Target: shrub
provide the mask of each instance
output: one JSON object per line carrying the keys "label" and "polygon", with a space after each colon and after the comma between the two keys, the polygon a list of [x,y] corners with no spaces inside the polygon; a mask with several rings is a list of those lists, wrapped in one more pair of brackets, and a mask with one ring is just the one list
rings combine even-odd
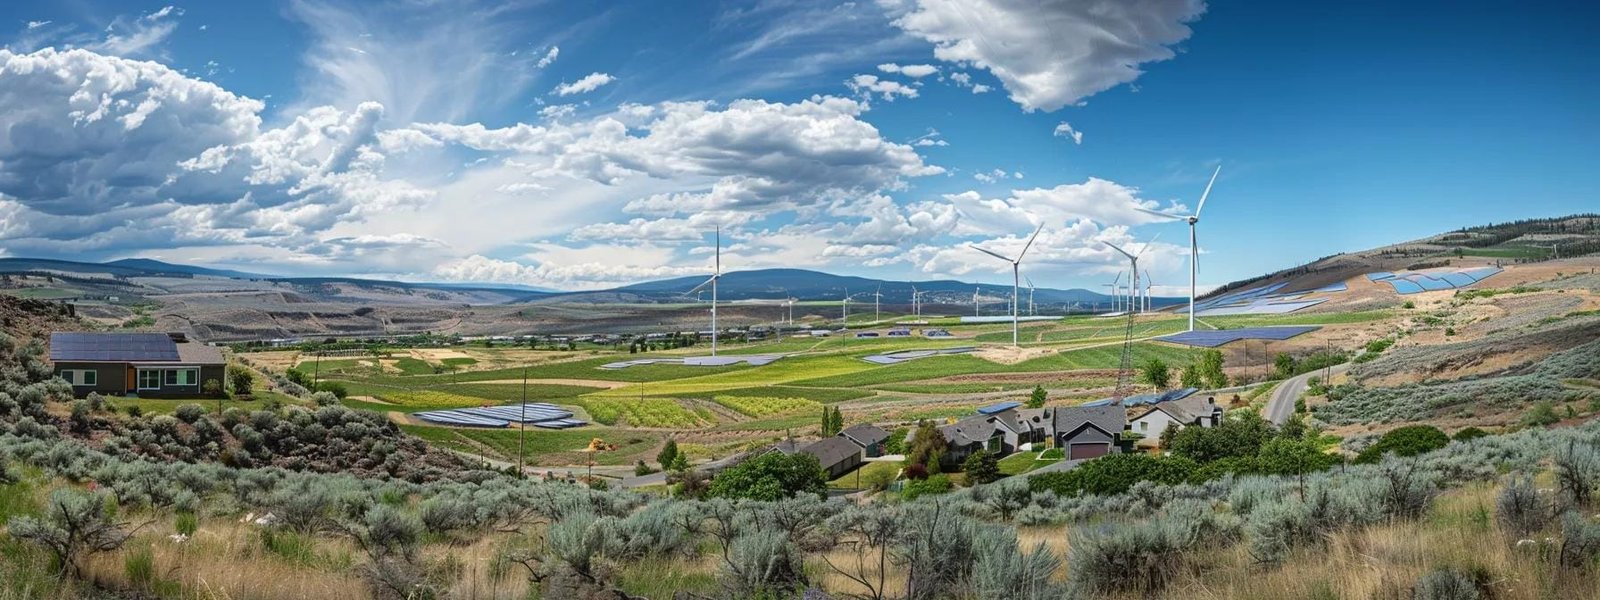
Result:
{"label": "shrub", "polygon": [[953,485],[947,475],[941,474],[935,474],[922,479],[907,480],[902,492],[903,498],[908,501],[924,496],[943,494],[953,490]]}
{"label": "shrub", "polygon": [[44,514],[38,517],[28,515],[11,517],[7,527],[10,537],[40,546],[51,553],[60,567],[62,577],[78,578],[81,573],[81,559],[89,555],[117,550],[131,537],[127,523],[115,521],[111,496],[103,492],[86,492],[64,487],[52,493]]}
{"label": "shrub", "polygon": [[1506,531],[1519,538],[1526,537],[1547,528],[1552,516],[1551,509],[1539,495],[1533,483],[1532,477],[1525,474],[1513,476],[1505,485],[1496,497],[1496,517]]}
{"label": "shrub", "polygon": [[124,557],[124,572],[128,580],[137,588],[146,589],[155,581],[156,575],[153,552],[151,548],[147,546],[128,552]]}
{"label": "shrub", "polygon": [[782,532],[758,530],[738,537],[733,542],[731,548],[731,559],[724,564],[722,581],[730,596],[736,598],[787,597],[797,590],[805,586],[804,556]]}
{"label": "shrub", "polygon": [[340,403],[340,397],[333,393],[328,391],[319,391],[311,395],[312,400],[318,407],[338,406]]}
{"label": "shrub", "polygon": [[1558,448],[1553,457],[1558,488],[1566,501],[1577,507],[1587,507],[1600,480],[1600,453],[1591,445],[1573,440]]}
{"label": "shrub", "polygon": [[982,529],[976,539],[976,558],[972,571],[973,587],[979,598],[1003,598],[1015,600],[1053,600],[1062,596],[1062,591],[1051,579],[1061,562],[1042,541],[1029,552],[1025,552],[1019,545],[1014,530],[989,527]]}
{"label": "shrub", "polygon": [[664,469],[670,468],[679,454],[678,447],[675,440],[669,439],[665,444],[656,457],[658,463]]}
{"label": "shrub", "polygon": [[998,480],[1002,475],[998,466],[998,461],[994,455],[981,449],[969,456],[963,463],[963,470],[966,474],[969,485],[986,484]]}
{"label": "shrub", "polygon": [[198,519],[193,512],[184,511],[177,514],[175,518],[174,527],[176,532],[186,536],[192,536],[197,531],[198,525]]}
{"label": "shrub", "polygon": [[204,416],[206,410],[197,404],[187,403],[177,407],[174,412],[174,416],[179,420],[190,425],[194,423]]}
{"label": "shrub", "polygon": [[1412,600],[1477,600],[1484,597],[1479,588],[1479,584],[1462,572],[1452,569],[1441,568],[1428,572],[1417,581],[1413,589]]}
{"label": "shrub", "polygon": [[141,407],[137,405],[131,405],[127,407],[127,413],[129,417],[137,419],[143,416],[143,411]]}
{"label": "shrub", "polygon": [[1577,568],[1590,566],[1600,554],[1600,524],[1593,523],[1575,511],[1569,511],[1561,517],[1561,539],[1558,557],[1561,565],[1566,567]]}
{"label": "shrub", "polygon": [[1375,443],[1360,452],[1354,462],[1359,463],[1374,463],[1387,454],[1405,457],[1412,456],[1442,448],[1449,443],[1450,437],[1436,427],[1425,425],[1415,425],[1397,428],[1386,433]]}
{"label": "shrub", "polygon": [[1263,443],[1275,435],[1271,425],[1254,413],[1245,412],[1225,418],[1215,427],[1187,427],[1179,429],[1173,436],[1168,449],[1174,454],[1202,463],[1230,457],[1247,457],[1256,455]]}
{"label": "shrub", "polygon": [[1184,548],[1180,547],[1175,536],[1159,520],[1130,524],[1108,525],[1091,529],[1080,529],[1072,536],[1073,546],[1068,558],[1068,579],[1085,596],[1135,592],[1150,594],[1160,591],[1182,569]]}
{"label": "shrub", "polygon": [[1466,442],[1488,436],[1488,432],[1479,428],[1469,426],[1458,431],[1452,436],[1452,440],[1458,442]]}
{"label": "shrub", "polygon": [[226,375],[235,395],[246,396],[251,395],[255,379],[254,375],[250,369],[240,364],[229,364],[226,369]]}
{"label": "shrub", "polygon": [[206,380],[202,386],[202,392],[205,396],[212,397],[217,397],[223,395],[223,387],[220,381],[214,378]]}
{"label": "shrub", "polygon": [[1036,493],[1049,490],[1063,497],[1085,494],[1112,495],[1126,492],[1135,484],[1142,481],[1164,484],[1176,484],[1190,481],[1198,471],[1198,465],[1192,460],[1179,456],[1157,457],[1145,454],[1112,454],[1083,463],[1073,470],[1036,475],[1028,478],[1030,489]]}

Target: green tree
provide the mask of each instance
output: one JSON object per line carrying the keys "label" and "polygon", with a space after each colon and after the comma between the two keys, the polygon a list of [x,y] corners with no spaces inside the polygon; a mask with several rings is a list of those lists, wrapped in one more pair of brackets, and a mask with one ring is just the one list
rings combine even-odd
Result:
{"label": "green tree", "polygon": [[669,439],[659,452],[656,458],[658,463],[665,469],[669,469],[679,455],[679,450],[675,440]]}
{"label": "green tree", "polygon": [[1256,465],[1260,473],[1271,475],[1299,475],[1324,470],[1338,463],[1339,457],[1319,450],[1313,441],[1285,438],[1270,439],[1262,446],[1256,458]]}
{"label": "green tree", "polygon": [[1224,371],[1225,359],[1220,350],[1212,349],[1202,352],[1199,367],[1200,375],[1206,386],[1214,389],[1227,387],[1229,380]]}
{"label": "green tree", "polygon": [[1040,385],[1036,385],[1029,398],[1026,402],[1026,407],[1032,409],[1042,408],[1045,404],[1048,398],[1048,392]]}
{"label": "green tree", "polygon": [[1190,364],[1183,367],[1180,373],[1180,386],[1187,388],[1196,388],[1203,387],[1204,381],[1198,366],[1194,364]]}
{"label": "green tree", "polygon": [[709,492],[712,497],[741,498],[765,501],[774,501],[805,493],[811,493],[821,497],[825,495],[827,482],[825,473],[815,457],[801,453],[786,455],[779,452],[768,452],[721,471],[713,480]]}
{"label": "green tree", "polygon": [[1166,363],[1157,358],[1151,358],[1141,366],[1141,378],[1144,382],[1154,386],[1159,389],[1165,389],[1169,386],[1171,378],[1170,369]]}
{"label": "green tree", "polygon": [[844,429],[844,419],[842,414],[842,410],[836,407],[833,410],[831,419],[832,435],[837,435]]}
{"label": "green tree", "polygon": [[995,455],[981,449],[968,456],[963,465],[963,469],[967,476],[967,481],[972,485],[990,483],[999,479],[1002,475],[998,467],[998,461]]}
{"label": "green tree", "polygon": [[1256,454],[1265,441],[1275,436],[1275,432],[1270,424],[1254,413],[1243,412],[1222,420],[1216,427],[1184,427],[1175,434],[1170,445],[1166,449],[1177,455],[1202,463],[1232,457],[1250,457]]}
{"label": "green tree", "polygon": [[250,369],[238,364],[229,364],[226,369],[226,374],[235,395],[247,396],[251,395],[255,379],[254,375]]}
{"label": "green tree", "polygon": [[924,420],[919,422],[913,436],[907,458],[909,464],[926,466],[931,470],[937,470],[939,458],[943,456],[948,448],[948,442],[944,436],[931,421]]}
{"label": "green tree", "polygon": [[1296,359],[1287,353],[1279,352],[1274,358],[1274,373],[1276,377],[1282,378],[1286,378],[1294,376],[1296,369]]}
{"label": "green tree", "polygon": [[1139,481],[1150,481],[1160,484],[1175,484],[1187,482],[1194,478],[1199,468],[1195,461],[1179,456],[1167,456],[1159,457],[1141,453],[1117,453],[1087,461],[1070,471],[1054,472],[1028,477],[1028,486],[1034,493],[1050,490],[1065,498],[1082,494],[1110,495],[1124,493]]}

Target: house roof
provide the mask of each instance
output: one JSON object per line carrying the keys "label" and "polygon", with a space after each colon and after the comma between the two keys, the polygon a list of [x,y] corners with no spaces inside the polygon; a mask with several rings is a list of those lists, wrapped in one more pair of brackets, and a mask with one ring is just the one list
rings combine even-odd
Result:
{"label": "house roof", "polygon": [[202,344],[189,342],[176,344],[179,356],[178,362],[190,364],[220,365],[226,363],[220,348]]}
{"label": "house roof", "polygon": [[958,445],[968,445],[974,443],[986,443],[993,435],[995,427],[994,419],[988,415],[976,415],[968,417],[957,422],[939,427],[940,431],[950,443]]}
{"label": "house roof", "polygon": [[771,448],[773,449],[787,455],[800,451],[801,446],[798,442],[791,438],[780,441]]}
{"label": "house roof", "polygon": [[181,359],[177,345],[168,334],[161,333],[109,333],[53,332],[50,339],[50,359],[54,362],[175,362]]}
{"label": "house roof", "polygon": [[812,443],[802,448],[799,452],[816,457],[822,467],[828,468],[846,460],[853,455],[859,455],[861,448],[854,443],[842,437],[830,437]]}
{"label": "house roof", "polygon": [[1143,418],[1156,411],[1162,411],[1177,421],[1187,424],[1192,423],[1205,416],[1209,416],[1221,411],[1220,407],[1216,405],[1211,397],[1191,396],[1183,399],[1157,404],[1140,414],[1135,420]]}
{"label": "house roof", "polygon": [[1058,407],[1054,409],[1054,433],[1072,433],[1086,423],[1113,435],[1122,433],[1126,425],[1126,410],[1119,406],[1076,406],[1072,407]]}
{"label": "house roof", "polygon": [[839,433],[863,447],[881,442],[888,438],[889,432],[870,424],[857,424],[843,430]]}

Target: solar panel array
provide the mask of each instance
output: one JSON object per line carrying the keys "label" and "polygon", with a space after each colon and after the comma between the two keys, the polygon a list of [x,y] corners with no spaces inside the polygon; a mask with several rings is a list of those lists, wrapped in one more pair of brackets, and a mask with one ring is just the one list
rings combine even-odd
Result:
{"label": "solar panel array", "polygon": [[1481,267],[1470,269],[1440,270],[1424,272],[1400,272],[1396,273],[1386,272],[1373,273],[1366,275],[1370,281],[1388,283],[1398,294],[1405,295],[1420,293],[1426,291],[1440,291],[1460,288],[1472,285],[1503,270],[1497,267]]}
{"label": "solar panel array", "polygon": [[1021,402],[1009,401],[983,407],[977,409],[977,413],[988,415],[999,413],[1021,406]]}
{"label": "solar panel array", "polygon": [[1160,341],[1200,347],[1217,347],[1231,342],[1248,339],[1273,340],[1286,340],[1320,328],[1313,326],[1299,326],[1297,327],[1271,327],[1218,330],[1201,330],[1186,332],[1155,338]]}
{"label": "solar panel array", "polygon": [[1230,293],[1197,303],[1195,308],[1197,316],[1215,316],[1257,314],[1284,314],[1320,304],[1329,299],[1323,298],[1304,299],[1312,293],[1330,293],[1346,291],[1347,287],[1341,283],[1310,291],[1279,293],[1289,284],[1285,282],[1243,291]]}
{"label": "solar panel array", "polygon": [[571,419],[574,413],[564,408],[546,403],[528,403],[499,406],[418,412],[413,415],[425,421],[445,425],[479,427],[506,427],[515,422],[528,423],[537,427],[559,429],[585,425],[585,422]]}
{"label": "solar panel array", "polygon": [[875,355],[863,356],[863,360],[876,364],[885,365],[897,364],[908,361],[931,356],[967,353],[973,351],[974,347],[965,346],[939,349],[908,350]]}
{"label": "solar panel array", "polygon": [[52,361],[141,362],[175,362],[180,360],[176,343],[165,333],[99,333],[57,332],[50,335],[50,357]]}
{"label": "solar panel array", "polygon": [[1146,394],[1131,396],[1125,398],[1123,404],[1129,406],[1152,405],[1181,399],[1189,396],[1199,391],[1199,388],[1181,388],[1157,394]]}
{"label": "solar panel array", "polygon": [[[961,323],[968,324],[1009,323],[1014,319],[1009,315],[991,315],[987,316],[963,316],[959,317]],[[1019,315],[1016,321],[1023,322],[1048,321],[1055,321],[1062,320],[1060,316]]]}

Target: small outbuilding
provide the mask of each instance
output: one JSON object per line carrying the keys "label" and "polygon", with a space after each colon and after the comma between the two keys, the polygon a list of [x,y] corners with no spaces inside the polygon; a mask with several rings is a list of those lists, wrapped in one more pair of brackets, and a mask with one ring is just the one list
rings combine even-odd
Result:
{"label": "small outbuilding", "polygon": [[889,432],[870,424],[858,424],[844,429],[839,435],[847,439],[860,448],[866,458],[873,458],[883,455],[883,444],[889,437]]}

